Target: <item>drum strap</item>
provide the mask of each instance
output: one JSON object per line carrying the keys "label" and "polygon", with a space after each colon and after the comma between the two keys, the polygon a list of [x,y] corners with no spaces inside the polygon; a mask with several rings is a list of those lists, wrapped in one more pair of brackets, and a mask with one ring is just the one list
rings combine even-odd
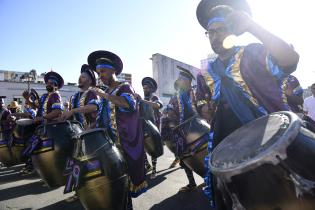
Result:
{"label": "drum strap", "polygon": [[101,166],[101,161],[95,158],[91,159],[85,160],[84,161],[73,159],[68,159],[67,162],[64,172],[64,175],[67,176],[67,179],[64,190],[64,194],[77,190],[80,186],[80,182],[86,180],[100,176],[104,175],[104,173]]}

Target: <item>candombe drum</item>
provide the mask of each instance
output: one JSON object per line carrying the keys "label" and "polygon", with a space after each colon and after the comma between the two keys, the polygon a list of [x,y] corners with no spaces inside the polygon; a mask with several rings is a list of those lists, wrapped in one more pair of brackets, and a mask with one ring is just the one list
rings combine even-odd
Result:
{"label": "candombe drum", "polygon": [[65,171],[67,175],[67,184],[66,182],[64,193],[67,193],[75,190],[81,202],[85,209],[125,210],[128,191],[128,185],[127,166],[125,160],[104,129],[97,128],[78,134],[75,140],[73,158],[72,160],[68,161]]}
{"label": "candombe drum", "polygon": [[34,124],[32,119],[20,119],[16,121],[15,120],[15,125],[13,129],[12,137],[13,139],[11,149],[13,159],[17,162],[19,162],[23,161],[23,151],[26,147],[26,143],[29,139],[34,134],[36,127],[36,125]]}
{"label": "candombe drum", "polygon": [[154,121],[153,110],[151,106],[145,103],[141,102],[140,103],[140,114],[143,127],[144,139],[144,148],[147,153],[153,158],[157,158],[163,155],[163,146],[161,136],[159,130],[152,122]]}
{"label": "candombe drum", "polygon": [[149,120],[142,119],[144,136],[144,148],[145,150],[151,157],[156,158],[157,158],[163,155],[164,152],[163,147],[161,136],[159,131],[157,127]]}
{"label": "candombe drum", "polygon": [[71,138],[75,135],[82,132],[82,128],[79,122],[75,121],[66,121],[64,122],[58,122],[45,124],[40,126],[36,129],[35,134],[33,141],[34,149],[31,156],[34,167],[42,179],[47,183],[49,187],[55,187],[64,185],[66,180],[63,174],[64,169],[67,159],[72,156],[74,140]]}
{"label": "candombe drum", "polygon": [[268,209],[295,210],[313,210],[315,206],[315,134],[304,128],[301,121],[296,114],[289,112],[277,112],[260,118],[245,125],[231,134],[222,141],[214,150],[209,161],[210,166],[213,173],[218,178],[219,188],[222,193],[228,209],[239,209],[262,210]]}
{"label": "candombe drum", "polygon": [[173,129],[173,133],[174,137],[177,141],[177,147],[179,151],[179,155],[186,165],[199,175],[203,177],[205,174],[204,160],[207,154],[208,154],[207,147],[210,129],[210,125],[205,120],[200,118],[195,115],[177,126]]}
{"label": "candombe drum", "polygon": [[161,136],[162,140],[170,151],[176,154],[176,141],[174,140],[173,133],[173,128],[177,126],[178,124],[175,119],[176,118],[171,118],[167,116],[163,115],[161,119]]}
{"label": "candombe drum", "polygon": [[14,165],[14,161],[13,161],[11,152],[7,142],[8,140],[5,135],[6,135],[5,133],[1,131],[0,134],[0,162],[4,164],[6,166],[10,166]]}

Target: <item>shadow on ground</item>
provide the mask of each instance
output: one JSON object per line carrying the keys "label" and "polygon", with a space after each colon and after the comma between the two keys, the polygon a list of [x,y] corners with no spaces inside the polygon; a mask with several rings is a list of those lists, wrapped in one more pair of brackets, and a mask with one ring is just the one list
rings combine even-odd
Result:
{"label": "shadow on ground", "polygon": [[174,210],[175,208],[181,210],[209,210],[210,206],[208,201],[201,190],[195,190],[197,191],[182,193],[178,193],[164,200],[158,204],[153,205],[150,209],[151,210]]}

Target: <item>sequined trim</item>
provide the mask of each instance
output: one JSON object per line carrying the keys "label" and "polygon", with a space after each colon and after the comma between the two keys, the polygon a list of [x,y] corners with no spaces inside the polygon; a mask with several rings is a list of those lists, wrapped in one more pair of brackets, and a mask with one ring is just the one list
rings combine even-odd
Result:
{"label": "sequined trim", "polygon": [[134,185],[130,180],[129,189],[131,197],[135,198],[137,197],[143,193],[147,191],[147,189],[148,185],[146,181],[142,182],[141,184],[136,186],[137,185]]}

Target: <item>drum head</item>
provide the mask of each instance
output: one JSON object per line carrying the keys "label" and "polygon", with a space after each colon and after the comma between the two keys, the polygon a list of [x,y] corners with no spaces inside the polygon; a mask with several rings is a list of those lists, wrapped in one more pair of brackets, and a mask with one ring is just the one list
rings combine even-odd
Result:
{"label": "drum head", "polygon": [[272,161],[273,156],[276,154],[281,156],[281,153],[286,153],[286,149],[296,137],[300,129],[301,123],[298,117],[294,113],[286,112],[277,112],[260,118],[245,125],[231,134],[222,141],[214,150],[211,157],[210,162],[211,167],[214,173],[233,171],[233,173],[238,173],[236,169],[245,170],[249,167],[251,168],[259,166],[263,163]]}
{"label": "drum head", "polygon": [[16,121],[16,125],[17,124],[21,126],[27,126],[33,124],[33,120],[31,119],[20,119]]}

